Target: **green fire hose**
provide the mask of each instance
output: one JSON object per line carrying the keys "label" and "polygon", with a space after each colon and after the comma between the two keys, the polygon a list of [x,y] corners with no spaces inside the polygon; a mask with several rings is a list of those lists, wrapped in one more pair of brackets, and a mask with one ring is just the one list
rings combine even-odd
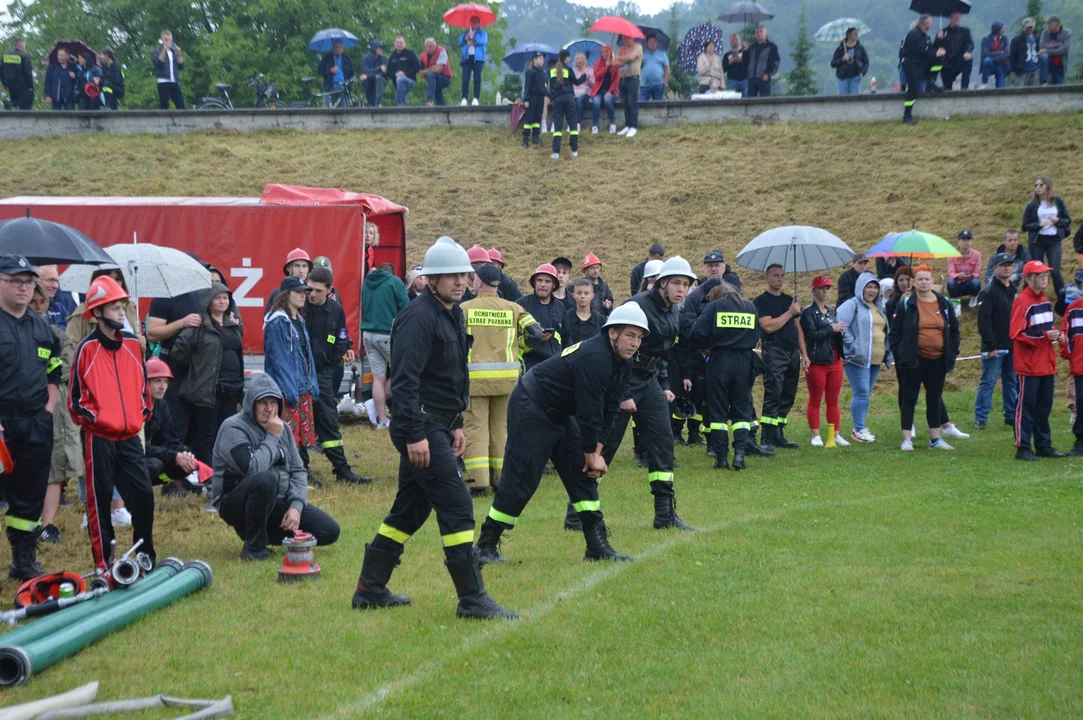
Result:
{"label": "green fire hose", "polygon": [[77,623],[22,645],[0,648],[0,687],[24,683],[32,676],[71,656],[105,636],[134,622],[141,616],[166,606],[174,601],[211,585],[212,575],[210,567],[201,561],[193,561],[185,564],[179,573],[163,582],[145,590],[125,602],[103,609]]}
{"label": "green fire hose", "polygon": [[24,646],[37,639],[48,635],[62,628],[68,627],[107,609],[128,601],[142,593],[161,584],[178,574],[184,565],[177,558],[167,558],[160,563],[158,567],[144,578],[127,588],[114,590],[97,599],[68,608],[63,611],[22,626],[0,636],[0,647],[11,646]]}

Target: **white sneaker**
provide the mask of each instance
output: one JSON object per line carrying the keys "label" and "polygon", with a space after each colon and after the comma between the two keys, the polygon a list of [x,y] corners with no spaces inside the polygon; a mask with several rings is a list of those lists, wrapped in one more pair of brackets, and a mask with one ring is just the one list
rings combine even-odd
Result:
{"label": "white sneaker", "polygon": [[930,443],[929,449],[952,451],[956,450],[955,448],[946,443],[942,438],[938,438]]}
{"label": "white sneaker", "polygon": [[916,437],[916,427],[914,426],[912,426],[911,431],[911,438]]}
{"label": "white sneaker", "polygon": [[599,131],[599,130],[597,126],[593,126],[591,132],[592,135],[597,135]]}
{"label": "white sneaker", "polygon": [[978,300],[976,296],[974,296],[970,298],[970,300],[968,306],[971,309],[975,309],[978,305]]}
{"label": "white sneaker", "polygon": [[479,102],[477,98],[475,98],[471,101],[471,105],[475,107],[479,106]]}
{"label": "white sneaker", "polygon": [[841,434],[836,434],[835,439],[836,445],[840,447],[849,447],[851,443],[844,439]]}
{"label": "white sneaker", "polygon": [[[626,127],[625,127],[618,133],[616,133],[620,136],[626,136],[632,128]],[[611,128],[615,127],[616,126],[611,126]]]}
{"label": "white sneaker", "polygon": [[468,102],[466,98],[463,98],[461,101],[460,106],[464,107],[468,105]]}
{"label": "white sneaker", "polygon": [[824,446],[824,442],[820,436],[815,436],[811,438],[810,444],[814,447],[823,448]]}
{"label": "white sneaker", "polygon": [[555,160],[559,160],[560,159],[560,155],[557,153],[552,153],[551,155],[551,159]]}
{"label": "white sneaker", "polygon": [[970,435],[963,432],[956,427],[952,422],[947,427],[942,429],[941,435],[944,436],[962,439],[969,439]]}
{"label": "white sneaker", "polygon": [[385,421],[376,423],[376,429],[385,429],[383,430],[389,429],[390,421]]}
{"label": "white sneaker", "polygon": [[631,128],[628,132],[626,136],[626,137],[630,138],[636,136],[637,132],[637,128]]}
{"label": "white sneaker", "polygon": [[616,133],[616,125],[612,123],[609,127],[609,133],[612,134]]}
{"label": "white sneaker", "polygon": [[128,510],[122,507],[115,510],[111,513],[112,522],[114,526],[127,527],[131,525],[132,518]]}
{"label": "white sneaker", "polygon": [[915,451],[914,450],[913,443],[911,439],[904,439],[901,444],[900,448],[902,451],[911,453]]}
{"label": "white sneaker", "polygon": [[88,517],[86,513],[85,512],[82,518],[81,527],[84,528],[88,527]]}
{"label": "white sneaker", "polygon": [[541,134],[546,134],[548,133],[548,129],[547,122],[543,121],[541,125]]}
{"label": "white sneaker", "polygon": [[574,151],[571,153],[571,157],[573,158],[577,158],[578,156],[578,151]]}
{"label": "white sneaker", "polygon": [[867,429],[855,430],[852,433],[851,438],[854,442],[863,443],[870,443],[875,442],[875,437]]}

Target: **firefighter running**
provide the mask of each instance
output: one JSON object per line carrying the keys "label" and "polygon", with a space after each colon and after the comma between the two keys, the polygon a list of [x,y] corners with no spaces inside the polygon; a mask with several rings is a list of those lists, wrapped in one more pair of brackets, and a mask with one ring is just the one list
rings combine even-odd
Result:
{"label": "firefighter running", "polygon": [[463,295],[469,275],[474,271],[464,249],[449,237],[440,237],[426,253],[422,270],[429,286],[398,315],[391,336],[391,384],[395,405],[389,435],[400,456],[398,492],[392,507],[366,552],[352,603],[355,609],[410,605],[409,598],[391,593],[386,586],[409,538],[418,531],[435,509],[445,555],[445,562],[459,597],[457,616],[472,618],[517,618],[516,614],[500,606],[486,594],[476,551],[473,546],[475,524],[471,496],[458,472],[456,458],[465,450],[462,413],[469,401],[468,355],[469,341],[461,308],[456,305]]}
{"label": "firefighter running", "polygon": [[582,525],[586,542],[585,560],[632,560],[611,548],[599,501],[598,480],[609,469],[602,455],[604,441],[620,414],[620,402],[626,391],[631,372],[631,362],[648,330],[647,318],[639,306],[631,302],[615,310],[603,328],[603,333],[566,349],[561,356],[543,362],[524,375],[512,394],[503,475],[487,519],[483,524],[477,546],[482,563],[505,562],[497,550],[502,531],[512,529],[537,490],[546,461],[552,460]]}
{"label": "firefighter running", "polygon": [[716,458],[714,469],[728,469],[729,432],[733,433],[734,449],[733,470],[745,469],[745,459],[752,418],[753,351],[760,339],[760,329],[756,307],[742,296],[737,288],[728,282],[722,281],[707,295],[710,302],[695,322],[690,338],[693,349],[710,351],[707,369],[708,417],[710,421],[709,441]]}
{"label": "firefighter running", "polygon": [[501,271],[494,264],[484,264],[476,268],[475,298],[460,305],[465,318],[467,334],[472,338],[468,360],[470,387],[470,404],[463,414],[466,449],[463,458],[467,484],[473,496],[488,494],[492,478],[499,478],[503,466],[507,429],[507,414],[509,397],[519,377],[519,350],[531,347],[542,338],[542,326],[517,303],[499,297],[497,291],[502,281]]}
{"label": "firefighter running", "polygon": [[[648,476],[655,507],[654,525],[656,529],[672,528],[693,530],[676,515],[673,470],[674,450],[669,405],[674,399],[667,368],[667,356],[679,333],[679,307],[692,283],[696,278],[686,260],[677,256],[666,261],[652,289],[635,295],[627,302],[639,305],[648,320],[649,332],[634,359],[630,382],[620,407],[622,411],[605,445],[604,460],[610,464],[624,437],[629,420],[633,418],[639,428],[648,458]],[[684,391],[691,390],[691,383],[685,383]]]}

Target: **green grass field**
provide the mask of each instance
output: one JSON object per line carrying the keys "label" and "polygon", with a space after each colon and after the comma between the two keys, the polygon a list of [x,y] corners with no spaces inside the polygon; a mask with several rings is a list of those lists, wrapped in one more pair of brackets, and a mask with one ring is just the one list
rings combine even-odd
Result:
{"label": "green grass field", "polygon": [[[38,698],[98,678],[107,699],[159,693],[205,698],[233,693],[241,718],[418,717],[795,717],[1078,717],[1083,711],[1081,568],[1083,564],[1081,460],[1014,463],[1010,429],[1000,424],[957,444],[957,453],[899,452],[894,393],[886,383],[876,395],[871,426],[880,442],[838,450],[813,450],[800,411],[790,417],[801,449],[751,461],[747,472],[714,472],[700,448],[677,448],[679,511],[698,532],[653,531],[646,477],[623,448],[601,494],[616,548],[636,556],[632,564],[583,563],[582,537],[561,529],[566,496],[555,478],[548,479],[502,548],[511,563],[485,570],[492,596],[522,614],[518,622],[477,623],[457,620],[434,521],[413,538],[390,587],[413,597],[411,609],[358,613],[348,606],[363,552],[394,495],[395,456],[386,435],[352,427],[346,439],[353,462],[377,477],[372,486],[354,489],[329,482],[309,497],[343,524],[340,543],[317,551],[324,577],[308,585],[279,585],[277,561],[259,567],[238,561],[239,540],[196,499],[160,502],[157,528],[159,553],[209,561],[215,573],[214,587],[144,619],[2,696],[4,704]],[[86,567],[90,554],[77,509],[62,509],[63,544],[42,551],[47,567]],[[962,428],[969,427],[973,393],[953,393],[947,406]],[[1055,442],[1065,450],[1072,442],[1062,401],[1054,415]],[[490,503],[478,499],[475,514],[481,519]],[[317,473],[329,477],[326,462],[318,458]]]}

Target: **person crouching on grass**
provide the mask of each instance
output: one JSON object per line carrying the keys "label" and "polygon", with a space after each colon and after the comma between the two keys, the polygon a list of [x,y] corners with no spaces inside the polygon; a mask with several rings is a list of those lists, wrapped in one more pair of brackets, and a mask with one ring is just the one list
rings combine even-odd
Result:
{"label": "person crouching on grass", "polygon": [[83,319],[97,319],[96,329],[81,342],[75,354],[71,373],[68,402],[72,420],[83,429],[88,525],[95,570],[100,576],[108,574],[114,533],[109,504],[115,486],[132,517],[133,541],[143,541],[140,551],[155,559],[153,540],[154,499],[139,433],[151,413],[151,399],[139,339],[123,329],[129,296],[112,277],[101,276],[92,283],[86,297]]}

